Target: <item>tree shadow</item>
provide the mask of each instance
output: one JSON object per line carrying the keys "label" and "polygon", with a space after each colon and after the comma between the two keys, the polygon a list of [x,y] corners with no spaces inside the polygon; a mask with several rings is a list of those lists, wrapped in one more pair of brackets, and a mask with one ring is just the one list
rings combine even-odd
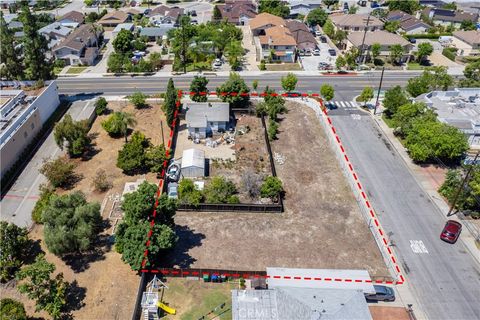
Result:
{"label": "tree shadow", "polygon": [[34,263],[36,257],[40,254],[46,253],[42,250],[41,245],[41,240],[37,239],[38,240],[30,240],[28,246],[28,248],[23,259],[24,264],[30,264]]}
{"label": "tree shadow", "polygon": [[74,186],[84,178],[83,174],[82,174],[75,173],[71,174],[69,178],[65,183],[61,185],[61,188],[64,190],[70,190],[74,188]]}
{"label": "tree shadow", "polygon": [[205,239],[205,235],[202,233],[197,233],[188,226],[184,226],[176,225],[174,230],[179,238],[179,240],[174,249],[169,251],[164,257],[158,264],[158,267],[165,267],[169,268],[174,267],[185,268],[189,268],[197,259],[191,257],[188,253],[189,250],[195,247],[201,246],[202,240]]}
{"label": "tree shadow", "polygon": [[77,280],[72,281],[74,282],[69,283],[66,292],[66,304],[64,307],[64,313],[60,319],[75,319],[71,313],[73,311],[78,310],[85,306],[85,304],[83,301],[85,298],[87,289],[83,287],[79,287]]}
{"label": "tree shadow", "polygon": [[[111,251],[113,242],[111,240],[111,236],[108,234],[99,234],[92,245],[92,249],[85,252],[68,254],[62,257],[62,260],[76,273],[84,272],[89,268],[91,263],[99,261],[105,260],[105,253]],[[110,228],[110,224],[108,221],[104,220],[101,227],[100,233],[109,228]]]}

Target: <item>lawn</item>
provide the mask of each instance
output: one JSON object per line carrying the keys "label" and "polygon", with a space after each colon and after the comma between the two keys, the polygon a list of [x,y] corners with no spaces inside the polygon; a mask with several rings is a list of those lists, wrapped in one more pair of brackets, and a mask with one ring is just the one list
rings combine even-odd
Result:
{"label": "lawn", "polygon": [[269,71],[297,71],[302,70],[302,68],[300,64],[296,63],[283,63],[281,64],[266,64],[266,70]]}
{"label": "lawn", "polygon": [[85,66],[74,67],[73,66],[69,68],[66,73],[69,74],[79,74],[83,72],[83,71],[89,67]]}
{"label": "lawn", "polygon": [[60,73],[63,69],[63,67],[54,67],[53,71],[54,73],[54,75],[59,75]]}
{"label": "lawn", "polygon": [[214,318],[214,313],[220,319],[232,319],[231,308],[231,290],[238,287],[238,281],[227,283],[206,283],[201,280],[189,280],[181,278],[168,278],[166,284],[169,289],[165,289],[162,302],[176,309],[176,315],[166,315],[161,319],[167,319],[196,320],[207,314],[221,304],[225,303],[225,307],[220,309],[209,315],[208,319]]}
{"label": "lawn", "polygon": [[409,62],[407,66],[407,70],[423,70],[428,67],[424,66],[423,66],[418,63],[414,62]]}

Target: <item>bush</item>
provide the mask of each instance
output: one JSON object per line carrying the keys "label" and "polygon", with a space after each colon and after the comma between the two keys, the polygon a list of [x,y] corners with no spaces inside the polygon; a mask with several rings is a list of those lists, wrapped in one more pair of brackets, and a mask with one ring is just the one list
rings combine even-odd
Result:
{"label": "bush", "polygon": [[61,59],[56,59],[54,63],[54,67],[58,68],[62,68],[65,67],[65,61]]}
{"label": "bush", "polygon": [[0,319],[7,320],[26,320],[27,318],[25,309],[23,303],[20,302],[12,299],[6,298],[0,300]]}
{"label": "bush", "polygon": [[283,188],[281,180],[277,177],[269,176],[264,181],[262,185],[260,190],[261,196],[265,198],[269,198],[273,200],[277,200],[283,191]]}
{"label": "bush", "polygon": [[133,134],[130,142],[125,143],[122,149],[118,151],[117,166],[118,167],[128,174],[132,174],[136,172],[141,171],[145,168],[145,149],[149,147],[150,143],[141,132],[136,131]]}
{"label": "bush", "polygon": [[132,114],[125,112],[115,112],[110,115],[107,119],[101,122],[102,128],[112,137],[119,137],[123,136],[126,138],[128,131],[128,126],[135,126],[136,122]]}
{"label": "bush", "polygon": [[93,185],[95,191],[104,192],[108,190],[112,187],[112,184],[110,180],[109,180],[105,170],[101,169],[98,169],[95,176],[92,181],[92,187]]}
{"label": "bush", "polygon": [[414,34],[406,36],[407,39],[431,39],[435,40],[439,39],[440,36],[452,36],[452,33],[442,33],[438,34]]}
{"label": "bush", "polygon": [[146,95],[139,91],[137,91],[132,94],[132,95],[128,97],[130,102],[138,109],[143,108],[147,106],[146,101],[147,95]]}
{"label": "bush", "polygon": [[47,178],[53,187],[66,187],[70,186],[73,182],[74,178],[74,171],[75,165],[71,162],[65,157],[60,157],[56,159],[49,161],[45,161],[39,171],[42,174]]}
{"label": "bush", "polygon": [[98,116],[103,114],[106,112],[108,103],[104,97],[100,97],[95,103],[95,111]]}
{"label": "bush", "polygon": [[204,192],[206,203],[238,203],[238,197],[233,195],[237,192],[234,183],[225,179],[225,178],[221,176],[217,176],[212,178],[205,188]]}
{"label": "bush", "polygon": [[179,203],[183,204],[196,205],[200,204],[203,199],[203,195],[202,195],[201,191],[196,189],[194,183],[191,179],[182,179],[180,182],[178,187]]}
{"label": "bush", "polygon": [[242,179],[242,185],[245,190],[251,199],[253,199],[257,198],[260,194],[260,188],[262,181],[262,177],[254,172],[253,170],[248,170],[243,173],[241,177]]}
{"label": "bush", "polygon": [[35,206],[33,210],[32,211],[32,220],[36,223],[40,224],[43,223],[42,216],[42,214],[44,210],[48,204],[50,200],[51,196],[55,194],[54,190],[55,189],[48,185],[41,185],[40,188],[40,194],[39,198],[35,204]]}
{"label": "bush", "polygon": [[55,141],[59,148],[63,150],[66,143],[67,151],[71,157],[78,156],[82,155],[85,150],[90,142],[90,138],[88,137],[89,125],[88,120],[78,121],[74,121],[71,116],[67,113],[62,121],[56,124],[54,130],[54,137]]}
{"label": "bush", "polygon": [[449,59],[453,61],[455,61],[456,53],[457,49],[453,48],[444,48],[442,52],[443,55]]}
{"label": "bush", "polygon": [[267,131],[267,134],[270,141],[277,139],[278,128],[279,126],[277,122],[271,119],[269,119]]}
{"label": "bush", "polygon": [[266,69],[266,67],[265,60],[261,60],[259,67],[259,68],[261,71],[265,71]]}
{"label": "bush", "polygon": [[30,242],[28,238],[28,232],[26,228],[21,228],[12,223],[8,223],[4,221],[0,221],[0,264],[0,282],[5,282],[13,278],[15,274],[21,266],[28,251]]}

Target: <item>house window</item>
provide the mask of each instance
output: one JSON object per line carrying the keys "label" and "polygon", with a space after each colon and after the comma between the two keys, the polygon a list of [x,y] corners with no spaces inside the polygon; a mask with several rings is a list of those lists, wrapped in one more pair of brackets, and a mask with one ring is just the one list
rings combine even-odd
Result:
{"label": "house window", "polygon": [[200,132],[199,128],[195,128],[195,133],[199,133]]}
{"label": "house window", "polygon": [[359,27],[355,27],[354,29],[355,31],[359,31],[360,28]]}
{"label": "house window", "polygon": [[76,54],[76,52],[72,50],[69,52],[72,54]]}

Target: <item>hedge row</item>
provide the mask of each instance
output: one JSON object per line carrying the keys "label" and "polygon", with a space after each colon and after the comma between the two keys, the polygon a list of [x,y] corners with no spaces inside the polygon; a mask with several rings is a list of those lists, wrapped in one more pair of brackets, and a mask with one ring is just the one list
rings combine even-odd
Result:
{"label": "hedge row", "polygon": [[439,39],[440,36],[452,36],[452,33],[442,33],[440,34],[419,34],[405,35],[406,38],[409,39],[413,38],[418,39]]}

